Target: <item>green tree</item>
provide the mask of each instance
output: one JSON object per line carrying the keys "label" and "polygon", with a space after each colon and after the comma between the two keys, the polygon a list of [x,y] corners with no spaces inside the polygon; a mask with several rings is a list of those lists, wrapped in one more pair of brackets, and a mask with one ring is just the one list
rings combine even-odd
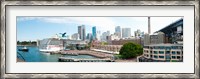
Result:
{"label": "green tree", "polygon": [[122,58],[125,59],[137,57],[137,56],[142,55],[143,51],[143,49],[141,45],[133,43],[134,42],[127,42],[129,43],[125,43],[120,50],[121,51],[119,51]]}

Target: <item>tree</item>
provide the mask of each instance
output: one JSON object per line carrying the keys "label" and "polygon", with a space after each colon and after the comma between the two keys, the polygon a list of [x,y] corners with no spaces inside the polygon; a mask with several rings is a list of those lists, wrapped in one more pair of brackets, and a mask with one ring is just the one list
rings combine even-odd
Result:
{"label": "tree", "polygon": [[140,55],[142,55],[143,51],[143,49],[141,45],[133,43],[134,42],[127,42],[129,43],[125,43],[122,47],[119,52],[120,52],[120,54],[123,59],[134,58]]}

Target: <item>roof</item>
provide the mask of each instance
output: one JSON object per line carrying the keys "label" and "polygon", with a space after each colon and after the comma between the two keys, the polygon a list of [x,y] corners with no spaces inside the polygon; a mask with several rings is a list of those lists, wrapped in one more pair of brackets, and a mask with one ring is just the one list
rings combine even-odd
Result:
{"label": "roof", "polygon": [[164,32],[165,32],[167,28],[168,29],[173,28],[179,26],[179,25],[183,25],[183,18],[180,19],[172,23],[161,29],[155,32],[156,33],[157,32],[161,32],[159,31]]}
{"label": "roof", "polygon": [[161,43],[163,44],[156,44],[144,45],[147,46],[184,46],[181,44],[165,44]]}

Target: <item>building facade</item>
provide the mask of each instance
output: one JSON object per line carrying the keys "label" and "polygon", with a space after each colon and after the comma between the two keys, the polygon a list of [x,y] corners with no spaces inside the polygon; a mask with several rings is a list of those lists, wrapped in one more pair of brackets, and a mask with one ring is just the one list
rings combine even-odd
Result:
{"label": "building facade", "polygon": [[121,31],[121,27],[120,26],[116,26],[115,29],[115,35],[117,35],[120,39],[122,35],[120,34],[122,34]]}
{"label": "building facade", "polygon": [[166,38],[164,33],[163,32],[159,32],[152,35],[146,34],[144,34],[144,45],[157,44],[166,43]]}
{"label": "building facade", "polygon": [[145,45],[143,48],[143,57],[140,57],[139,60],[141,62],[146,62],[150,60],[151,61],[156,61],[171,62],[182,62],[183,60],[183,45],[177,44],[153,44],[149,45]]}
{"label": "building facade", "polygon": [[129,42],[133,42],[137,44],[143,45],[143,39],[141,38],[135,38],[131,39],[123,39],[117,40],[113,40],[109,42],[108,41],[109,45],[124,45],[124,44]]}
{"label": "building facade", "polygon": [[96,39],[96,26],[92,27],[92,33],[93,39]]}
{"label": "building facade", "polygon": [[156,44],[165,43],[165,34],[163,32],[159,32],[153,35],[150,35],[150,43],[152,44]]}
{"label": "building facade", "polygon": [[86,37],[87,40],[91,41],[93,37],[91,33],[88,33]]}
{"label": "building facade", "polygon": [[107,40],[110,41],[115,40],[119,40],[120,38],[116,35],[112,34],[109,36],[107,36]]}
{"label": "building facade", "polygon": [[131,37],[131,28],[122,28],[122,38],[127,38]]}
{"label": "building facade", "polygon": [[71,38],[73,40],[79,40],[79,33],[76,33],[72,35]]}
{"label": "building facade", "polygon": [[101,41],[101,31],[97,31],[96,34],[96,40]]}
{"label": "building facade", "polygon": [[110,31],[106,31],[108,32],[104,32],[103,31],[101,40],[103,41],[107,41],[107,36],[110,36]]}
{"label": "building facade", "polygon": [[81,40],[85,40],[86,36],[85,31],[85,26],[83,25],[79,26],[78,27],[78,31],[79,37]]}
{"label": "building facade", "polygon": [[144,34],[144,45],[149,45],[150,43],[150,35],[148,34]]}
{"label": "building facade", "polygon": [[167,41],[165,42],[170,43],[176,43],[182,41],[183,41],[183,18],[180,19],[174,22],[159,30],[156,32],[161,32],[165,33],[165,36]]}

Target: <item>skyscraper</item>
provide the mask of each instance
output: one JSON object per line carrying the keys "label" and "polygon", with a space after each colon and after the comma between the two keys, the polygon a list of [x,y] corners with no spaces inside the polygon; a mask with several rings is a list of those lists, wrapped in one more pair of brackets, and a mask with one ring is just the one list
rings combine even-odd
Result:
{"label": "skyscraper", "polygon": [[96,39],[96,26],[92,27],[92,33],[93,39]]}
{"label": "skyscraper", "polygon": [[144,36],[144,32],[141,32],[139,28],[138,30],[134,32],[135,34],[136,39],[137,38],[142,37]]}
{"label": "skyscraper", "polygon": [[109,36],[110,36],[110,31],[106,31],[108,32],[103,32],[102,35],[102,41],[106,41],[107,40],[106,37]]}
{"label": "skyscraper", "polygon": [[131,37],[131,28],[122,28],[122,38],[126,38]]}
{"label": "skyscraper", "polygon": [[96,39],[100,41],[101,39],[101,38],[100,35],[101,37],[101,32],[99,31],[97,31],[96,34]]}
{"label": "skyscraper", "polygon": [[88,33],[86,39],[90,41],[92,40],[92,34],[90,33]]}
{"label": "skyscraper", "polygon": [[76,33],[72,35],[72,40],[79,40],[80,37],[78,33]]}
{"label": "skyscraper", "polygon": [[85,40],[86,35],[85,32],[85,26],[83,25],[79,26],[78,27],[78,31],[79,37],[81,40]]}
{"label": "skyscraper", "polygon": [[117,35],[120,39],[121,37],[121,30],[120,26],[116,26],[115,29],[115,35]]}

